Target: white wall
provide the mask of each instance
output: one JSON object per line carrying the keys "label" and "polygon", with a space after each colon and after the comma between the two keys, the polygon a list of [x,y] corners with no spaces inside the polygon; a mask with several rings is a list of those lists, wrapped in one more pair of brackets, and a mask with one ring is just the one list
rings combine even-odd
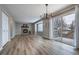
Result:
{"label": "white wall", "polygon": [[50,39],[49,38],[49,19],[45,19],[44,21],[43,19],[43,37]]}
{"label": "white wall", "polygon": [[34,33],[36,36],[37,32],[37,24],[34,25],[35,29]]}
{"label": "white wall", "polygon": [[52,17],[49,21],[49,39],[53,39],[53,22]]}
{"label": "white wall", "polygon": [[17,31],[15,31],[16,35],[21,34],[21,28],[22,24],[18,23],[15,24],[16,26],[15,30]]}
{"label": "white wall", "polygon": [[10,15],[9,20],[9,27],[10,33],[9,31],[10,37],[11,38],[12,38],[16,35],[15,32],[15,24],[16,24],[12,17]]}

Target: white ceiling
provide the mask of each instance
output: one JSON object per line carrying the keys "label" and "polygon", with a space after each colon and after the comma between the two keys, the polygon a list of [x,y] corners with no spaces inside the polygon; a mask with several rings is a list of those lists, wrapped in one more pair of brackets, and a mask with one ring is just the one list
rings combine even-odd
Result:
{"label": "white ceiling", "polygon": [[[40,19],[40,15],[43,15],[45,12],[45,8],[46,8],[44,4],[7,4],[2,6],[5,6],[7,9],[11,14],[14,18],[15,21],[21,23],[32,23]],[[54,12],[61,9],[62,8],[66,7],[70,4],[49,4],[48,7],[48,11],[49,13]]]}

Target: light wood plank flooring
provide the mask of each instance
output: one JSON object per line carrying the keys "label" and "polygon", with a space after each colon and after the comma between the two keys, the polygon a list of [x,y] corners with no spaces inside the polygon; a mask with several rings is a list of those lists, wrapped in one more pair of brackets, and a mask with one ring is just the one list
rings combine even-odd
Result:
{"label": "light wood plank flooring", "polygon": [[17,35],[19,36],[16,36],[9,42],[4,46],[2,51],[0,53],[2,55],[72,55],[76,54],[74,55],[79,54],[79,50],[78,50],[71,46],[67,45],[63,43],[57,42],[52,40],[48,40],[36,35],[30,35],[26,36],[22,35]]}

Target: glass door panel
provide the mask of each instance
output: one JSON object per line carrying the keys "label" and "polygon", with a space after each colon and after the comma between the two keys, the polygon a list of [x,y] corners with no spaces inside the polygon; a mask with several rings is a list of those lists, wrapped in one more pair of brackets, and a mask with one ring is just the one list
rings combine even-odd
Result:
{"label": "glass door panel", "polygon": [[53,34],[54,40],[61,41],[61,34],[62,22],[61,23],[62,20],[57,18],[60,18],[58,17],[54,19],[53,22]]}
{"label": "glass door panel", "polygon": [[65,43],[73,46],[74,44],[73,45],[74,40],[74,36],[75,24],[75,14],[71,14],[69,15],[63,16],[62,25],[62,42],[64,42]]}

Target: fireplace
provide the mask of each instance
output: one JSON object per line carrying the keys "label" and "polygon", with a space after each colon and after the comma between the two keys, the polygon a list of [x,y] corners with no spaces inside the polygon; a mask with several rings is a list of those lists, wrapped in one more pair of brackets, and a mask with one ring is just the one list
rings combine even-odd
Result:
{"label": "fireplace", "polygon": [[25,34],[23,35],[27,34],[31,34],[31,31],[29,31],[29,26],[27,24],[23,24],[21,27],[21,30],[22,34]]}
{"label": "fireplace", "polygon": [[23,29],[23,31],[22,29],[23,33],[28,33],[28,29]]}

